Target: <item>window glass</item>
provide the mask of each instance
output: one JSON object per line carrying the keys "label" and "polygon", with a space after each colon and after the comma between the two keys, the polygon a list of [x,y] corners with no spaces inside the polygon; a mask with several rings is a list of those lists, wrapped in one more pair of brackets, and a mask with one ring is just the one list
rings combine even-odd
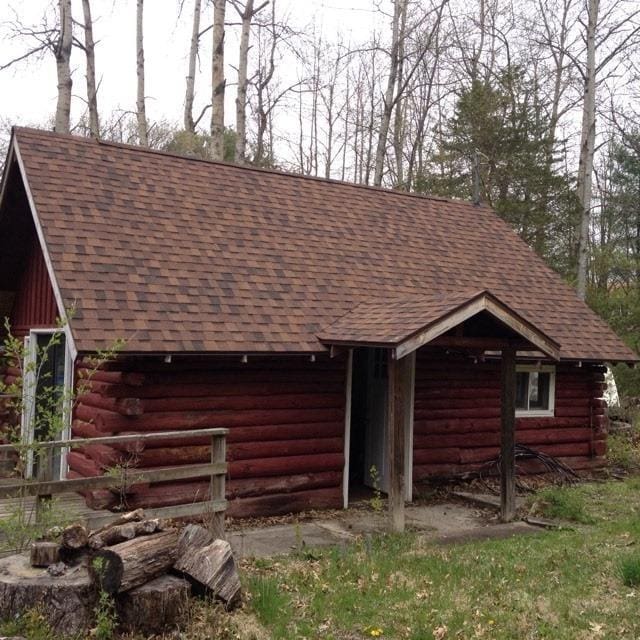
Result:
{"label": "window glass", "polygon": [[527,409],[528,386],[529,374],[528,372],[518,372],[516,375],[516,409]]}
{"label": "window glass", "polygon": [[531,372],[529,376],[529,408],[534,409],[545,410],[549,408],[549,392],[550,372]]}

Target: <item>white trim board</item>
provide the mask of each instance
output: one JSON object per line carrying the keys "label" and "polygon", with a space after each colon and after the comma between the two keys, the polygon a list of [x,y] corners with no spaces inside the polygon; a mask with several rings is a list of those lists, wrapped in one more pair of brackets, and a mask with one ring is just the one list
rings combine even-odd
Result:
{"label": "white trim board", "polygon": [[345,401],[344,454],[343,477],[342,487],[343,489],[343,509],[348,508],[349,502],[349,485],[350,463],[351,425],[352,391],[353,363],[353,349],[349,349],[347,364],[347,369],[345,387]]}

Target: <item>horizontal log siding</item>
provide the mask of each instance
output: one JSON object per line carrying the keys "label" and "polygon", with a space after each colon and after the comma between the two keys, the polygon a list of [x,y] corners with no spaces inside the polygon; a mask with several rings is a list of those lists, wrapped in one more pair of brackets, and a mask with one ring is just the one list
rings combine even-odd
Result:
{"label": "horizontal log siding", "polygon": [[27,334],[31,328],[44,328],[55,327],[57,318],[59,314],[53,290],[44,258],[40,247],[36,239],[33,245],[24,271],[19,282],[9,320],[12,332],[15,336],[22,336]]}
{"label": "horizontal log siding", "polygon": [[[499,454],[500,434],[500,361],[475,362],[472,358],[448,354],[444,351],[424,348],[417,352],[414,424],[414,480],[449,476],[475,470]],[[606,450],[606,429],[605,402],[602,398],[604,387],[604,367],[591,365],[577,366],[562,363],[556,367],[555,416],[546,418],[517,418],[516,423],[516,442],[557,457],[575,469],[591,468],[603,464]],[[524,471],[541,471],[535,464],[518,465]]]}
{"label": "horizontal log siding", "polygon": [[[81,390],[71,430],[75,437],[93,437],[116,434],[214,427],[230,428],[227,443],[229,470],[227,485],[230,515],[245,517],[289,512],[311,507],[340,507],[342,498],[341,486],[344,457],[345,359],[319,358],[313,363],[308,357],[256,357],[243,364],[239,358],[193,359],[174,358],[174,363],[166,364],[160,358],[128,359],[106,366],[86,380],[87,370],[81,363],[78,368]],[[142,451],[130,445],[86,446],[70,452],[68,458],[72,475],[97,476],[113,465],[130,462],[141,469],[209,461],[209,438],[174,438],[149,442]],[[196,481],[135,487],[126,497],[130,508],[165,506],[206,499],[209,480]],[[87,498],[96,507],[113,506],[118,497],[108,492],[94,492]]]}

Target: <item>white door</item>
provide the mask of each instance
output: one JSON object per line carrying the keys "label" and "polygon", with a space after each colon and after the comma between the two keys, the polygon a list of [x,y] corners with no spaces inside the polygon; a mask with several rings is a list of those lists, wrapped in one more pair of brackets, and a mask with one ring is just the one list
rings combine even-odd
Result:
{"label": "white door", "polygon": [[[25,373],[23,387],[23,401],[24,411],[22,423],[22,439],[27,444],[40,441],[53,440],[66,440],[69,436],[69,397],[71,364],[64,333],[57,330],[32,330],[26,341]],[[53,449],[50,460],[51,470],[51,479],[63,479],[66,474],[66,452],[61,448]],[[26,477],[38,477],[38,458],[31,450],[27,457]]]}

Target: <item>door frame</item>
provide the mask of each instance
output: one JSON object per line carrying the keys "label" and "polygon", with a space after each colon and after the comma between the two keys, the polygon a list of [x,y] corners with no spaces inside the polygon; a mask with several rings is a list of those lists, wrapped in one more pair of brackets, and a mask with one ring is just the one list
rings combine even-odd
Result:
{"label": "door frame", "polygon": [[[24,444],[30,444],[34,442],[33,420],[35,411],[37,382],[34,370],[37,360],[39,336],[51,336],[60,332],[65,338],[64,374],[63,389],[67,396],[63,405],[63,428],[59,440],[66,440],[70,438],[71,432],[71,417],[72,411],[71,400],[69,391],[73,388],[73,362],[70,347],[67,336],[68,332],[61,328],[32,328],[24,338],[25,350],[24,376],[22,394],[22,400],[23,412],[21,420],[21,439]],[[67,474],[67,463],[68,447],[60,448],[60,470],[58,476],[52,480],[63,480]],[[33,451],[29,451],[27,457],[26,478],[33,478]]]}
{"label": "door frame", "polygon": [[[405,388],[408,392],[404,394],[405,404],[405,501],[412,501],[413,473],[414,410],[415,388],[416,353],[412,352],[405,357],[410,359],[409,375],[405,381]],[[344,449],[344,459],[342,488],[343,494],[343,509],[349,508],[349,484],[351,437],[351,422],[353,375],[353,348],[349,348],[348,353],[345,386]],[[388,441],[385,437],[384,447],[388,446]],[[385,431],[390,427],[387,423]]]}

